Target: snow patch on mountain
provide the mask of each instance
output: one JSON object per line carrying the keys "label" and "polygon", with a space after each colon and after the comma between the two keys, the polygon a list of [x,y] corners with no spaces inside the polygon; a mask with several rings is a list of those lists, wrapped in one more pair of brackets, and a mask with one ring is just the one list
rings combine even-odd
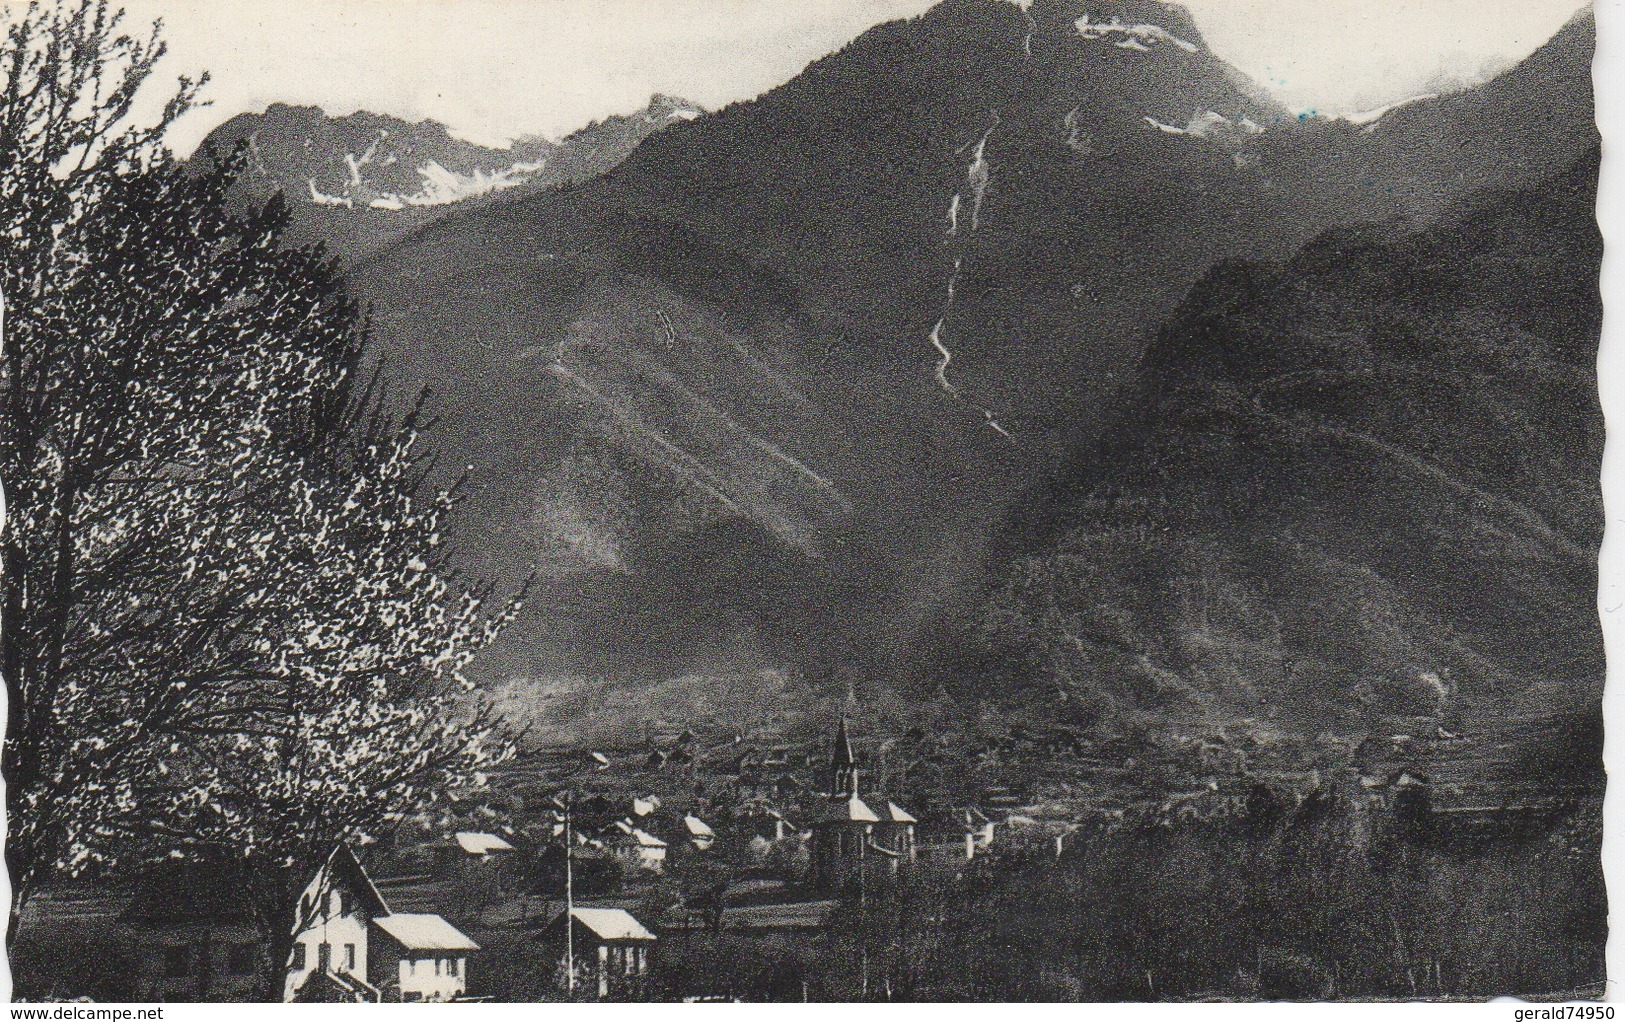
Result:
{"label": "snow patch on mountain", "polygon": [[1245,116],[1235,120],[1213,111],[1202,110],[1195,113],[1184,126],[1170,124],[1149,116],[1142,118],[1148,125],[1163,133],[1174,135],[1195,137],[1214,142],[1226,148],[1239,149],[1252,137],[1263,133],[1264,128]]}
{"label": "snow patch on mountain", "polygon": [[1264,130],[1262,126],[1246,117],[1234,120],[1212,111],[1201,111],[1193,117],[1187,126],[1187,131],[1202,137],[1215,137],[1233,134],[1250,135],[1262,134]]}
{"label": "snow patch on mountain", "polygon": [[418,193],[408,196],[391,196],[408,206],[430,206],[443,205],[500,191],[523,184],[531,175],[543,169],[547,163],[546,159],[530,163],[516,163],[504,170],[487,173],[477,167],[472,174],[460,174],[442,167],[438,162],[431,161],[418,171],[423,180],[423,187]]}
{"label": "snow patch on mountain", "polygon": [[1162,43],[1168,43],[1188,53],[1198,52],[1198,46],[1171,33],[1160,25],[1145,23],[1126,23],[1115,17],[1108,22],[1092,22],[1087,14],[1075,21],[1075,26],[1081,38],[1093,40],[1110,41],[1119,48],[1148,51]]}
{"label": "snow patch on mountain", "polygon": [[311,202],[316,205],[336,207],[353,208],[354,202],[348,195],[342,196],[323,192],[317,187],[314,177],[307,181]]}
{"label": "snow patch on mountain", "polygon": [[971,231],[979,229],[981,212],[987,191],[991,183],[991,170],[986,155],[986,147],[990,137],[999,124],[999,117],[996,111],[992,111],[992,122],[978,141],[974,150],[972,160],[967,170],[967,184],[972,194],[971,217]]}
{"label": "snow patch on mountain", "polygon": [[312,205],[393,211],[449,205],[522,186],[543,186],[589,178],[612,168],[647,137],[670,126],[704,117],[706,110],[677,97],[657,93],[643,110],[594,122],[556,143],[537,136],[522,137],[496,149],[455,136],[436,121],[413,123],[364,111],[333,118],[318,108],[270,104],[262,114],[239,114],[210,135],[213,150],[226,151],[246,141],[254,173],[246,186],[261,199],[278,190],[309,196]]}
{"label": "snow patch on mountain", "polygon": [[[358,159],[353,153],[345,153],[344,160],[349,176],[349,187],[354,188],[362,185],[361,167],[373,164],[379,146],[389,135],[388,130],[380,128],[377,137]],[[392,153],[378,166],[389,166],[396,162],[397,157]]]}
{"label": "snow patch on mountain", "polygon": [[546,166],[546,160],[529,163],[516,163],[505,169],[489,173],[477,167],[470,175],[457,173],[432,160],[417,170],[423,183],[419,192],[408,194],[374,190],[363,182],[358,171],[370,161],[371,149],[359,159],[348,153],[345,158],[351,174],[351,180],[345,194],[339,195],[321,192],[313,178],[308,180],[311,202],[318,205],[353,208],[359,203],[374,209],[397,211],[410,207],[429,207],[445,205],[519,186]]}
{"label": "snow patch on mountain", "polygon": [[1378,121],[1393,111],[1424,101],[1438,98],[1438,93],[1426,93],[1401,100],[1375,109],[1342,115],[1338,119],[1359,126],[1365,126],[1368,131],[1374,129]]}
{"label": "snow patch on mountain", "polygon": [[1072,151],[1081,154],[1088,154],[1092,149],[1094,138],[1082,128],[1079,116],[1081,107],[1075,106],[1063,118],[1062,125],[1067,134],[1064,144]]}
{"label": "snow patch on mountain", "polygon": [[[939,357],[934,374],[939,387],[950,396],[959,397],[959,390],[948,380],[947,371],[953,360],[953,354],[946,344],[943,335],[953,310],[957,285],[963,262],[963,248],[955,258],[947,281],[945,303],[941,314],[927,338]],[[990,124],[976,142],[966,173],[966,187],[972,192],[969,232],[978,231],[983,202],[991,181],[991,168],[986,156],[988,141],[1001,122],[998,111],[992,110]],[[947,237],[954,240],[959,234],[959,214],[963,200],[963,191],[956,191],[951,198],[946,217],[948,222]]]}

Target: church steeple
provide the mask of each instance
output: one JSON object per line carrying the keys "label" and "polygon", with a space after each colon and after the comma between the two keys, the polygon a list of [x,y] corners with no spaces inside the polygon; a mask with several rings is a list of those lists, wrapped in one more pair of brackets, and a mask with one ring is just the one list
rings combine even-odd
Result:
{"label": "church steeple", "polygon": [[838,726],[831,755],[831,776],[830,793],[831,797],[851,797],[857,795],[857,764],[849,737],[846,717],[843,713]]}

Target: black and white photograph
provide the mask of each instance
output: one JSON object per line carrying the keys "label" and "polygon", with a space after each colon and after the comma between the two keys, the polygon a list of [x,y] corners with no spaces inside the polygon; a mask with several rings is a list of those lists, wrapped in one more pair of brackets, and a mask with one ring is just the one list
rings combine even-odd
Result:
{"label": "black and white photograph", "polygon": [[1600,108],[1613,101],[1593,55],[1625,44],[1625,3],[1532,0],[7,0],[0,4],[0,658],[10,1001],[33,1004],[690,1002],[1545,1002],[1604,1019],[1610,898],[1604,872],[1605,624],[1625,603],[1604,562],[1604,398],[1625,376],[1603,341]]}

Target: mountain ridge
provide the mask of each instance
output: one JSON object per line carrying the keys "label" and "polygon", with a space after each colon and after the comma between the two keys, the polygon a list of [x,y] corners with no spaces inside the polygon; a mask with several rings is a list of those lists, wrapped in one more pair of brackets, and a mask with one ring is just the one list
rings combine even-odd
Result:
{"label": "mountain ridge", "polygon": [[[1420,101],[1364,127],[1290,119],[1203,47],[1196,30],[1163,5],[952,0],[913,20],[878,26],[775,91],[658,133],[607,174],[553,191],[456,210],[354,264],[351,283],[376,312],[379,358],[400,390],[435,389],[449,461],[474,466],[470,511],[460,536],[473,571],[505,580],[543,563],[554,620],[528,619],[487,665],[489,680],[520,679],[564,707],[590,676],[639,689],[681,677],[783,672],[813,701],[856,685],[882,689],[937,662],[931,645],[960,636],[1008,548],[1011,516],[1103,441],[1118,404],[1130,398],[1154,335],[1214,265],[1237,258],[1279,261],[1339,223],[1373,222],[1403,234],[1440,215],[1467,191],[1449,184],[1450,168],[1474,160],[1472,144],[1435,164],[1438,189],[1349,188],[1390,157],[1389,117],[1442,133],[1464,108],[1542,103],[1570,113],[1589,85],[1573,78],[1590,40],[1578,32],[1550,43],[1560,74],[1513,76],[1478,100]],[[1585,140],[1567,121],[1521,143],[1553,162]],[[1483,177],[1517,184],[1520,161],[1502,160]],[[1316,177],[1303,167],[1317,151],[1333,169]],[[710,558],[736,574],[695,570]],[[638,638],[659,620],[659,642]]]}
{"label": "mountain ridge", "polygon": [[273,103],[260,113],[239,113],[206,136],[192,160],[205,164],[241,146],[246,148],[246,164],[237,189],[242,198],[261,202],[280,192],[294,213],[294,241],[322,241],[351,261],[435,221],[452,207],[530,193],[589,179],[614,167],[649,136],[671,125],[703,115],[703,109],[679,98],[657,93],[641,111],[600,119],[556,141],[538,137],[521,138],[498,150],[453,136],[445,125],[433,120],[413,122],[364,110],[332,117],[318,107]]}
{"label": "mountain ridge", "polygon": [[1594,275],[1573,272],[1601,258],[1594,216],[1596,151],[1529,190],[1480,192],[1420,233],[1362,228],[1327,232],[1284,263],[1220,265],[1190,295],[1149,352],[1138,410],[1121,423],[1123,446],[1112,463],[1082,466],[1092,481],[1065,502],[1053,543],[1020,559],[989,610],[990,635],[1011,639],[1009,659],[1036,673],[1016,690],[1064,692],[1086,705],[1140,713],[1168,698],[1191,712],[1274,717],[1277,726],[1370,728],[1393,716],[1437,720],[1450,728],[1502,712],[1536,689],[1550,707],[1580,706],[1600,692],[1604,661],[1592,597],[1603,518],[1595,482],[1603,439],[1593,368],[1601,311]]}

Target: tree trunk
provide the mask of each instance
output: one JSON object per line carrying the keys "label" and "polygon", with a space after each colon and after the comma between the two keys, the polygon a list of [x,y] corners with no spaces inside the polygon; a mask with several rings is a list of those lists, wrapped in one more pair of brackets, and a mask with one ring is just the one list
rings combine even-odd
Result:
{"label": "tree trunk", "polygon": [[270,1003],[279,1003],[283,1001],[289,962],[294,941],[290,927],[271,927],[265,936],[266,951],[259,1000]]}
{"label": "tree trunk", "polygon": [[252,896],[254,921],[261,934],[264,948],[262,973],[258,1000],[270,1003],[282,1003],[294,938],[298,912],[295,900],[298,895],[289,881],[272,881]]}

